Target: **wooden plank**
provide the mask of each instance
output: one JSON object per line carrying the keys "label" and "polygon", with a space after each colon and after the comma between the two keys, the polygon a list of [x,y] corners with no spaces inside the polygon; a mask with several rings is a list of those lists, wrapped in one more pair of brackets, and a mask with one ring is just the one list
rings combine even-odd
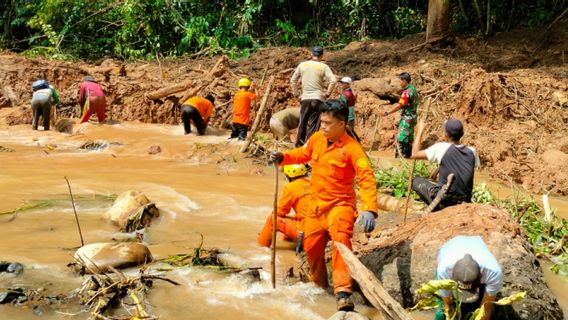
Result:
{"label": "wooden plank", "polygon": [[352,251],[342,244],[338,242],[334,242],[335,245],[349,269],[351,276],[359,285],[365,296],[375,308],[382,312],[386,319],[397,320],[413,320],[411,318],[400,304],[390,296],[386,290],[372,272],[368,270],[352,252]]}

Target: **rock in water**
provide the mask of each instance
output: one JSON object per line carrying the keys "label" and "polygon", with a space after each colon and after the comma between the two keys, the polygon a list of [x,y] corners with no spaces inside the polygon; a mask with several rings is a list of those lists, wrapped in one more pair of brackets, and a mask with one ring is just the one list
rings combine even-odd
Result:
{"label": "rock in water", "polygon": [[152,145],[154,146],[150,146],[148,150],[148,154],[153,155],[161,153],[161,147],[158,145]]}
{"label": "rock in water", "polygon": [[64,119],[59,119],[55,124],[55,128],[58,132],[71,134],[73,133],[74,121],[70,119]]}
{"label": "rock in water", "polygon": [[369,318],[356,312],[339,311],[332,316],[327,320],[369,320]]}
{"label": "rock in water", "polygon": [[353,243],[354,251],[362,262],[380,280],[391,296],[405,307],[410,307],[418,301],[415,291],[422,284],[434,278],[438,251],[445,242],[458,235],[480,235],[500,264],[504,273],[503,296],[507,296],[520,291],[527,291],[526,299],[516,304],[505,307],[495,306],[493,319],[507,320],[516,319],[542,320],[549,319],[564,319],[562,311],[556,299],[546,284],[543,272],[536,257],[531,251],[529,244],[523,237],[520,226],[504,211],[487,205],[463,204],[458,206],[450,207],[388,230],[374,232],[367,244]]}
{"label": "rock in water", "polygon": [[112,207],[105,214],[106,218],[118,225],[121,231],[130,232],[144,228],[150,225],[153,218],[158,217],[160,213],[156,206],[143,193],[136,191],[127,191],[119,196],[115,201]]}
{"label": "rock in water", "polygon": [[148,248],[143,244],[132,242],[126,243],[97,243],[86,245],[78,249],[74,256],[76,260],[83,261],[87,273],[99,273],[111,271],[111,267],[117,269],[124,268],[147,263],[153,260],[152,256]]}

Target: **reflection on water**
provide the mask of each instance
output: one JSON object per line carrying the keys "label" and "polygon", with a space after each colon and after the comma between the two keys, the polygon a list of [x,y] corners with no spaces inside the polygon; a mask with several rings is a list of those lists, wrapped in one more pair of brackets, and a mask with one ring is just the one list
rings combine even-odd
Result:
{"label": "reflection on water", "polygon": [[[101,194],[119,194],[128,190],[142,190],[161,210],[163,216],[148,230],[147,239],[154,258],[187,252],[198,245],[202,234],[205,247],[216,247],[229,252],[231,261],[248,267],[263,266],[261,282],[253,282],[247,277],[188,267],[168,273],[168,277],[181,283],[180,287],[157,281],[149,295],[152,312],[164,319],[326,319],[335,312],[335,299],[311,284],[299,283],[284,286],[286,270],[297,262],[291,244],[279,240],[277,262],[277,290],[271,290],[269,275],[270,251],[257,246],[256,237],[271,207],[273,187],[272,171],[261,177],[242,160],[235,170],[227,171],[224,163],[199,164],[193,159],[188,159],[189,150],[199,144],[220,143],[220,153],[228,148],[238,149],[238,143],[226,141],[226,136],[216,135],[201,137],[184,135],[180,126],[123,123],[110,126],[84,124],[78,127],[80,134],[71,136],[54,132],[30,131],[27,125],[0,129],[0,145],[13,148],[16,152],[0,153],[0,190],[3,196],[0,212],[12,210],[26,201],[41,199],[62,199],[68,193],[64,175],[69,178],[74,193],[78,195]],[[0,285],[21,284],[44,286],[53,292],[67,293],[82,280],[64,267],[71,260],[73,251],[80,243],[70,203],[59,201],[47,210],[40,209],[20,213],[11,222],[8,216],[0,216],[0,232],[3,236],[0,245],[0,260],[18,261],[34,267],[18,278],[0,277]],[[117,229],[101,217],[111,204],[105,201],[78,204],[78,213],[86,243],[108,241],[117,237]],[[19,310],[9,306],[0,306],[0,314],[9,319],[37,319],[31,310]],[[79,150],[86,141],[102,141],[116,142],[99,151]],[[358,307],[359,311],[375,319],[382,319],[374,309]],[[159,155],[148,155],[148,147],[159,144],[162,151]],[[60,319],[62,315],[47,312],[42,319]],[[564,283],[555,292],[560,295],[568,287]],[[88,313],[74,318],[88,318]],[[416,318],[425,319],[432,317],[422,315]]]}

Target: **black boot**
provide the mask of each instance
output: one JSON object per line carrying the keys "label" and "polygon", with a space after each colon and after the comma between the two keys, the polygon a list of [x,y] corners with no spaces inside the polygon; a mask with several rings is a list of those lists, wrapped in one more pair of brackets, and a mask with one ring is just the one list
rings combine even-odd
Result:
{"label": "black boot", "polygon": [[346,311],[346,312],[355,310],[354,309],[354,304],[351,300],[351,293],[347,292],[340,292],[336,295],[336,299],[337,309],[339,311]]}

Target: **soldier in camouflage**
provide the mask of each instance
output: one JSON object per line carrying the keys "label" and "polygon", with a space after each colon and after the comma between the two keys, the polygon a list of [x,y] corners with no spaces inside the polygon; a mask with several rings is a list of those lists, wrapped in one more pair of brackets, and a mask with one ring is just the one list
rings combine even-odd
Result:
{"label": "soldier in camouflage", "polygon": [[414,128],[417,122],[417,111],[419,100],[419,96],[416,90],[412,84],[410,84],[411,80],[410,73],[404,72],[399,75],[402,91],[401,97],[396,106],[389,111],[385,111],[384,116],[394,113],[400,110],[401,116],[399,123],[399,130],[397,139],[398,145],[397,143],[396,156],[400,155],[406,158],[410,158],[412,149],[412,145],[414,138]]}

